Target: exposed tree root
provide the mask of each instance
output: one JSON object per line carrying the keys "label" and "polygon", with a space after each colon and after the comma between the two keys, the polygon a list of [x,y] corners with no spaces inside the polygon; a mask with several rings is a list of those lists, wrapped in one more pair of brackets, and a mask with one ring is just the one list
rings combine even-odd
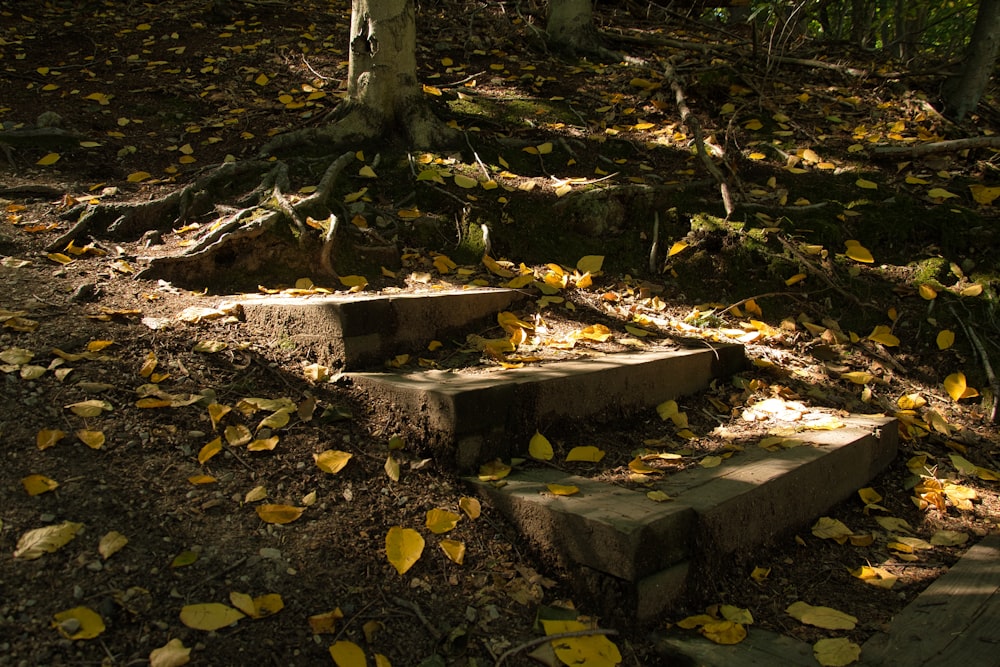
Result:
{"label": "exposed tree root", "polygon": [[[329,209],[336,181],[354,158],[354,151],[343,154],[328,164],[314,191],[308,196],[296,200],[283,194],[290,190],[288,168],[285,163],[259,160],[223,164],[189,184],[163,197],[143,202],[109,203],[77,207],[65,215],[80,215],[72,228],[48,246],[50,250],[62,250],[71,242],[92,236],[122,240],[137,240],[152,232],[165,232],[215,212],[221,215],[198,236],[182,253],[152,258],[148,266],[137,275],[141,278],[165,278],[173,281],[195,283],[216,279],[233,281],[234,277],[224,275],[236,268],[237,280],[249,281],[251,273],[258,271],[270,275],[300,272],[337,277],[334,267],[335,235],[340,220]],[[383,263],[390,264],[395,247],[384,244],[371,249]],[[321,228],[320,234],[310,232],[309,226]]]}
{"label": "exposed tree root", "polygon": [[[354,157],[353,149],[329,163],[313,194],[297,201],[284,195],[290,188],[287,163],[261,159],[225,164],[166,196],[144,202],[108,203],[75,207],[62,216],[67,219],[79,216],[73,227],[47,246],[50,251],[63,250],[69,243],[91,236],[122,240],[137,240],[151,232],[166,232],[215,212],[222,214],[184,253],[153,258],[138,278],[164,278],[189,282],[210,280],[238,268],[245,282],[248,272],[287,273],[298,270],[336,278],[334,264],[340,220],[328,207],[332,191],[339,176]],[[413,147],[424,148],[456,144],[461,135],[441,121],[424,102],[403,105],[390,118],[359,104],[343,104],[333,112],[337,119],[317,128],[306,128],[280,135],[263,147],[262,156],[299,152],[324,153],[383,135],[389,129],[401,129]],[[382,264],[394,264],[390,255],[398,255],[395,245],[376,237],[377,246],[354,246],[379,259]],[[311,234],[306,221],[316,218],[308,224],[321,230],[321,234]],[[288,223],[290,234],[286,233],[281,223]],[[260,237],[271,232],[267,242]]]}
{"label": "exposed tree root", "polygon": [[[140,278],[158,277],[168,273],[176,273],[184,267],[204,266],[215,257],[223,254],[235,245],[242,245],[274,229],[281,222],[288,221],[293,224],[301,249],[305,249],[307,234],[305,219],[314,213],[328,210],[328,203],[334,185],[338,177],[354,157],[352,152],[342,154],[328,166],[315,191],[309,196],[292,204],[283,196],[280,183],[275,183],[269,197],[253,206],[240,209],[216,225],[185,253],[153,259],[148,268],[139,274]],[[332,233],[335,229],[336,217],[331,214],[324,240],[322,259],[320,265],[328,275],[336,276],[330,257],[332,250]]]}
{"label": "exposed tree root", "polygon": [[[216,202],[236,186],[243,183],[250,177],[260,180],[262,174],[271,170],[275,179],[282,175],[275,171],[275,165],[260,161],[224,163],[214,171],[184,187],[158,199],[135,203],[112,203],[75,207],[63,214],[64,218],[80,217],[72,228],[49,245],[48,250],[61,250],[71,241],[77,240],[87,235],[105,235],[112,239],[133,240],[150,230],[168,231],[172,226],[184,224],[187,220],[210,211]],[[243,199],[252,198],[256,190]]]}
{"label": "exposed tree root", "polygon": [[318,146],[328,146],[340,149],[381,135],[394,124],[405,136],[412,147],[419,149],[454,145],[459,137],[459,133],[445,124],[434,114],[426,103],[420,102],[408,106],[399,112],[396,119],[389,119],[371,109],[357,105],[344,104],[333,111],[334,121],[319,127],[304,128],[279,135],[266,144],[261,151],[262,156],[287,154],[293,149],[306,146],[313,150]]}

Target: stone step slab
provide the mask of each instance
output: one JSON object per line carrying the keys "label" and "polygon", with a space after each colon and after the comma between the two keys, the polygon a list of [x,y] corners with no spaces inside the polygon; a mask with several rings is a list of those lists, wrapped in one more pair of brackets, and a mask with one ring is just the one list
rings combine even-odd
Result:
{"label": "stone step slab", "polygon": [[307,351],[303,357],[334,368],[351,370],[375,366],[400,353],[423,350],[430,341],[491,320],[495,324],[495,316],[524,298],[524,294],[515,290],[478,288],[472,289],[377,295],[250,295],[240,300],[246,323],[278,344],[292,344]]}
{"label": "stone step slab", "polygon": [[[623,603],[629,606],[630,616],[649,620],[683,596],[689,563],[724,563],[728,556],[761,546],[778,534],[805,526],[864,486],[894,458],[898,444],[897,424],[893,418],[856,416],[848,419],[844,428],[828,431],[807,431],[795,435],[804,445],[775,452],[750,447],[715,468],[693,468],[675,473],[653,485],[674,499],[658,504],[641,492],[578,477],[551,468],[521,470],[504,479],[503,486],[471,480],[481,495],[515,525],[535,549],[553,563],[580,576],[592,601],[606,612],[620,616]],[[547,484],[577,485],[581,491],[571,496],[557,496],[548,491]]]}
{"label": "stone step slab", "polygon": [[742,345],[721,344],[699,349],[655,349],[651,351],[622,353],[508,369],[492,368],[455,371],[391,372],[359,372],[346,375],[371,403],[386,411],[403,434],[430,445],[443,456],[450,456],[461,470],[473,470],[482,462],[524,454],[531,434],[558,420],[595,418],[606,420],[654,406],[666,400],[705,389],[713,379],[728,376],[743,369],[746,362]]}
{"label": "stone step slab", "polygon": [[[996,623],[1000,613],[1000,535],[988,535],[974,546],[953,566],[896,615],[885,632],[876,633],[863,644],[858,664],[867,667],[940,667],[956,665],[998,665]],[[747,638],[739,644],[727,646],[715,644],[693,632],[674,629],[658,633],[655,640],[657,651],[666,664],[705,667],[727,667],[816,666],[812,644],[750,626]]]}
{"label": "stone step slab", "polygon": [[1000,665],[998,650],[998,623],[1000,619],[1000,535],[990,534],[974,546],[944,575],[936,580],[892,620],[887,632],[875,634],[862,646],[862,663],[874,667],[969,665]]}

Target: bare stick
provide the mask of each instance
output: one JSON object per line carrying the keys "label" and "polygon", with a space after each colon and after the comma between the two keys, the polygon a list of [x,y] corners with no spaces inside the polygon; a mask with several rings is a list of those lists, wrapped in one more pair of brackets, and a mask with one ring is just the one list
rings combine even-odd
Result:
{"label": "bare stick", "polygon": [[654,211],[654,222],[653,235],[649,258],[649,268],[650,272],[655,274],[657,272],[658,256],[659,232],[660,221],[659,216],[659,211]]}
{"label": "bare stick", "polygon": [[883,156],[890,157],[916,157],[931,154],[964,150],[975,148],[1000,148],[1000,137],[991,136],[974,137],[934,142],[910,146],[880,146],[873,149],[872,154],[879,157]]}
{"label": "bare stick", "polygon": [[817,276],[829,285],[833,289],[849,300],[862,307],[867,308],[873,308],[869,305],[862,302],[854,295],[848,292],[833,281],[826,273],[811,262],[796,248],[788,241],[783,238],[780,235],[776,237],[783,246],[811,273]]}
{"label": "bare stick", "polygon": [[665,73],[675,94],[675,101],[680,112],[681,120],[691,131],[694,136],[697,153],[705,167],[718,184],[723,202],[727,219],[733,212],[734,208],[729,185],[724,175],[711,159],[706,150],[705,143],[699,122],[687,105],[683,89],[679,79],[671,63],[665,63]]}
{"label": "bare stick", "polygon": [[988,355],[982,343],[977,336],[971,326],[967,326],[963,320],[959,318],[953,307],[949,303],[949,308],[976,350],[982,361],[992,393],[988,406],[990,412],[989,417],[991,422],[997,422],[998,402],[1000,399],[1000,383],[995,375]]}
{"label": "bare stick", "polygon": [[435,639],[441,638],[441,631],[429,621],[423,613],[420,607],[416,604],[398,596],[392,596],[391,599],[394,603],[407,609],[414,613],[424,626],[425,626]]}

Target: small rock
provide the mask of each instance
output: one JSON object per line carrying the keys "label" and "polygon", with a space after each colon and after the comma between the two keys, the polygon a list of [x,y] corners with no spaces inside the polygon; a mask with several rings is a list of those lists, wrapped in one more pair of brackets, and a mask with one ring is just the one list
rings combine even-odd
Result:
{"label": "small rock", "polygon": [[71,301],[76,302],[87,302],[95,300],[99,291],[97,285],[93,283],[83,283],[74,290],[70,297]]}
{"label": "small rock", "polygon": [[259,553],[261,557],[267,559],[278,560],[282,559],[282,554],[280,550],[273,548],[264,547],[260,549]]}
{"label": "small rock", "polygon": [[142,235],[141,240],[144,247],[148,248],[152,246],[163,245],[162,234],[157,230],[149,230]]}
{"label": "small rock", "polygon": [[72,635],[78,632],[82,625],[79,619],[73,618],[68,618],[59,623],[59,626],[62,631],[68,635]]}
{"label": "small rock", "polygon": [[57,113],[53,111],[45,111],[38,115],[36,122],[36,127],[41,128],[47,128],[51,127],[56,128],[61,127],[63,123],[62,117]]}

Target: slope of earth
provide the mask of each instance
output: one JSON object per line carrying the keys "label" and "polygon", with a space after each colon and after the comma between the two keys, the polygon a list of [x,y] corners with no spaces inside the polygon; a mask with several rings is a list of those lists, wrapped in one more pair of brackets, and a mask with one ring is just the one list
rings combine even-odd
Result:
{"label": "slope of earth", "polygon": [[[322,3],[230,3],[230,14],[212,13],[213,3],[104,4],[9,2],[0,7],[0,119],[4,127],[0,287],[3,475],[0,488],[0,664],[140,664],[157,648],[181,639],[196,664],[323,664],[335,642],[351,641],[397,664],[494,664],[508,649],[525,646],[504,664],[528,664],[538,614],[574,604],[562,573],[537,560],[488,507],[479,514],[449,466],[424,457],[419,443],[395,441],[394,425],[284,340],[264,339],[234,318],[223,297],[133,276],[154,255],[178,251],[228,210],[224,205],[153,239],[81,239],[50,250],[76,222],[61,215],[83,203],[144,201],[171,192],[223,161],[253,157],[269,136],[322,119],[345,89],[348,14]],[[740,208],[725,220],[715,180],[700,169],[689,128],[680,122],[661,60],[607,64],[555,62],[534,49],[531,26],[541,17],[483,10],[467,16],[445,1],[421,9],[420,72],[442,115],[468,131],[469,150],[412,155],[395,146],[361,146],[341,201],[366,200],[350,233],[389,238],[397,249],[386,271],[365,275],[372,286],[404,290],[470,283],[519,286],[534,298],[514,319],[392,362],[488,369],[642,346],[645,337],[746,342],[756,367],[707,393],[621,423],[538,425],[556,450],[550,464],[636,488],[678,466],[738,464],[740,448],[791,446],[792,435],[760,430],[768,418],[846,411],[897,414],[905,451],[869,491],[830,512],[850,530],[776,536],[771,548],[707,570],[687,608],[656,624],[659,629],[717,602],[751,609],[757,624],[811,641],[831,635],[784,613],[791,601],[831,606],[861,619],[849,638],[861,643],[950,564],[976,536],[997,530],[996,380],[987,359],[997,359],[996,276],[995,153],[935,154],[890,163],[868,160],[867,145],[928,143],[956,131],[906,86],[878,87],[836,72],[787,70],[781,82],[720,64],[662,42],[667,37],[708,39],[711,31],[613,15],[607,25],[627,28],[675,65],[711,142],[724,146]],[[419,531],[426,543],[422,557],[402,576],[387,559],[387,535],[394,526]],[[624,664],[657,664],[648,629],[616,628]],[[202,621],[180,616],[183,607],[207,602],[243,608],[252,616],[207,632],[219,608],[200,608]],[[595,445],[607,455],[592,467],[560,462],[575,445]],[[426,527],[427,513],[438,508],[460,516],[454,529],[440,535]],[[91,617],[56,617],[79,606],[96,611],[106,628],[92,639],[70,639],[91,630]],[[314,165],[297,171],[300,197],[319,179]],[[849,573],[866,564],[878,568],[868,585]],[[989,134],[990,120],[980,116],[968,132]],[[346,289],[332,277],[311,276],[329,289]],[[511,262],[478,262],[484,249]]]}

